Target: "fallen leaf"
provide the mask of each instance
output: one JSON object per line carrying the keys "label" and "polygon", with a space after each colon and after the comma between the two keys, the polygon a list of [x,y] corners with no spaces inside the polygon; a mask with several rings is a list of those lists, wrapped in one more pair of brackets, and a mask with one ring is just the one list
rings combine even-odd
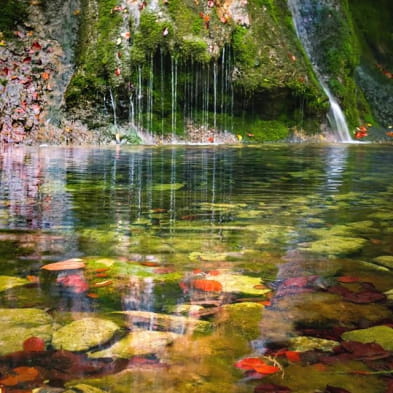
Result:
{"label": "fallen leaf", "polygon": [[286,358],[290,361],[293,362],[297,362],[301,361],[300,353],[295,351],[286,351],[285,354]]}
{"label": "fallen leaf", "polygon": [[363,359],[372,360],[381,359],[386,358],[391,356],[391,352],[385,351],[383,347],[376,343],[364,343],[352,341],[343,341],[340,346],[345,350],[353,355],[355,359],[360,360],[365,360]]}
{"label": "fallen leaf", "polygon": [[116,76],[120,76],[121,75],[121,71],[120,68],[116,68],[114,72]]}
{"label": "fallen leaf", "polygon": [[108,280],[104,281],[98,282],[94,284],[92,285],[97,288],[109,286],[113,284],[113,281],[111,280]]}
{"label": "fallen leaf", "polygon": [[39,376],[39,372],[36,368],[32,367],[27,367],[21,366],[23,367],[17,367],[13,369],[12,370],[12,375],[9,375],[4,378],[0,380],[0,384],[7,386],[15,386],[22,383],[36,381]]}
{"label": "fallen leaf", "polygon": [[81,259],[77,258],[73,258],[67,260],[49,264],[43,266],[40,268],[45,270],[52,271],[57,271],[70,270],[81,269],[85,268],[85,264],[84,263]]}
{"label": "fallen leaf", "polygon": [[220,282],[213,280],[198,279],[193,281],[192,282],[192,287],[195,289],[207,292],[218,292],[222,291],[222,285]]}
{"label": "fallen leaf", "polygon": [[358,277],[352,276],[341,276],[337,278],[337,282],[338,281],[342,283],[348,283],[359,282],[362,280]]}
{"label": "fallen leaf", "polygon": [[253,370],[261,374],[272,374],[277,372],[280,371],[280,368],[276,366],[270,365],[266,363],[262,360],[258,358],[245,358],[235,363],[235,367],[246,370]]}
{"label": "fallen leaf", "polygon": [[34,42],[31,47],[32,50],[35,51],[39,51],[43,48],[42,47],[39,43],[40,42]]}
{"label": "fallen leaf", "polygon": [[39,351],[44,351],[46,346],[45,342],[42,338],[36,337],[30,337],[23,342],[23,350],[26,351],[34,352]]}
{"label": "fallen leaf", "polygon": [[39,281],[40,281],[38,276],[31,275],[27,275],[26,278],[29,282],[34,283],[39,283]]}

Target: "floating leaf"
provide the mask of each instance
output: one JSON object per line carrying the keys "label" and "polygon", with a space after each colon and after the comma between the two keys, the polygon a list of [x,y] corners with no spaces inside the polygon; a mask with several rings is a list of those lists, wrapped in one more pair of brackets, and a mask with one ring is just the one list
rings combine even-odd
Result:
{"label": "floating leaf", "polygon": [[57,271],[70,270],[81,269],[85,268],[85,264],[84,263],[81,259],[77,258],[74,258],[63,261],[49,264],[48,264],[41,267],[41,269],[42,269],[50,271]]}
{"label": "floating leaf", "polygon": [[198,279],[193,281],[192,282],[192,287],[195,289],[207,292],[218,292],[222,291],[222,285],[220,282],[213,280]]}
{"label": "floating leaf", "polygon": [[285,351],[285,355],[288,360],[292,362],[297,362],[301,361],[300,353],[296,351]]}

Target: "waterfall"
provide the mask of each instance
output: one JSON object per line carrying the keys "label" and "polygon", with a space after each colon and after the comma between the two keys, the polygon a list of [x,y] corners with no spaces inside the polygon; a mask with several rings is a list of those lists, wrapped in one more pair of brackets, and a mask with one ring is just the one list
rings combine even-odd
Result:
{"label": "waterfall", "polygon": [[113,123],[116,128],[117,126],[117,119],[116,106],[116,102],[113,93],[112,89],[110,88],[109,90],[111,102],[111,106],[113,111]]}
{"label": "waterfall", "polygon": [[[313,4],[308,0],[288,0],[288,5],[293,17],[294,22],[297,35],[301,42],[313,66],[316,75],[323,89],[329,100],[330,106],[330,112],[328,116],[328,120],[338,142],[350,142],[352,141],[343,111],[332,93],[325,82],[326,78],[321,72],[317,64],[315,63],[316,59],[313,48],[312,41],[314,34],[307,28],[309,28],[308,24],[313,21],[312,17],[309,13],[313,8]],[[316,41],[319,37],[315,37]]]}

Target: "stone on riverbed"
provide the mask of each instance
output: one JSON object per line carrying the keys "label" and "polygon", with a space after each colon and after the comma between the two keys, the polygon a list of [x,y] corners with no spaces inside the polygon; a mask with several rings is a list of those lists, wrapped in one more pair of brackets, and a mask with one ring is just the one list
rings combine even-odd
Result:
{"label": "stone on riverbed", "polygon": [[29,284],[29,281],[25,279],[17,277],[9,276],[0,276],[0,292],[5,291],[12,288]]}
{"label": "stone on riverbed", "polygon": [[393,256],[389,255],[385,256],[380,256],[373,259],[373,262],[378,263],[376,264],[384,266],[390,269],[393,269]]}
{"label": "stone on riverbed", "polygon": [[41,310],[32,308],[20,308],[16,309],[0,309],[0,355],[5,355],[5,354],[22,350],[24,341],[31,337],[38,337],[49,343],[52,336],[52,330],[53,320],[47,313]]}
{"label": "stone on riverbed", "polygon": [[[70,386],[62,393],[105,393],[104,391],[96,387],[89,385],[80,383],[72,386]],[[40,393],[41,393],[41,391],[37,392]]]}
{"label": "stone on riverbed", "polygon": [[113,338],[116,333],[120,330],[120,327],[112,321],[98,318],[86,318],[74,321],[69,324],[64,326],[53,333],[53,339],[52,344],[55,349],[60,349],[71,351],[86,351],[92,348],[106,343]]}
{"label": "stone on riverbed", "polygon": [[362,238],[347,237],[335,236],[328,236],[328,237],[308,243],[300,248],[301,250],[306,251],[312,253],[321,254],[325,254],[329,256],[349,255],[359,251],[367,244],[367,240]]}
{"label": "stone on riverbed", "polygon": [[125,311],[123,312],[118,312],[127,318],[126,322],[130,327],[141,326],[145,327],[148,329],[156,329],[174,332],[177,333],[195,333],[206,334],[212,331],[212,326],[210,322],[182,316],[163,314],[145,311]]}
{"label": "stone on riverbed", "polygon": [[317,350],[328,352],[333,351],[333,348],[339,345],[339,342],[331,340],[324,339],[313,337],[303,336],[294,337],[289,339],[289,345],[288,349],[293,351],[302,352],[308,351]]}
{"label": "stone on riverbed", "polygon": [[355,341],[363,343],[372,343],[374,342],[382,346],[385,350],[389,351],[393,351],[393,329],[387,326],[375,326],[370,328],[354,330],[343,333],[341,337],[346,341]]}
{"label": "stone on riverbed", "polygon": [[177,338],[181,336],[171,332],[147,331],[134,331],[110,347],[100,351],[88,353],[90,358],[123,358],[127,359],[136,356],[161,353]]}

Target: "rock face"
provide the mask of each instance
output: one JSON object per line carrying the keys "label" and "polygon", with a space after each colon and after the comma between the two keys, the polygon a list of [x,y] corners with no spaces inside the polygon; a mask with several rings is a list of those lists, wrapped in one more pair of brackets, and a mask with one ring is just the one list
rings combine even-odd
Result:
{"label": "rock face", "polygon": [[[297,39],[286,0],[168,0],[152,1],[106,0],[28,1],[6,0],[6,8],[12,11],[0,17],[0,88],[1,136],[5,142],[19,142],[27,140],[52,140],[63,143],[89,141],[89,132],[77,121],[82,121],[92,129],[106,129],[103,139],[136,143],[151,132],[159,137],[149,139],[155,141],[201,135],[212,141],[228,131],[246,141],[268,141],[288,138],[289,129],[318,132],[328,109],[327,100]],[[329,77],[330,87],[342,105],[352,128],[372,119],[367,102],[357,88],[356,81],[361,86],[370,102],[381,109],[374,112],[381,124],[387,127],[393,117],[386,98],[386,105],[378,99],[379,86],[388,86],[385,96],[389,97],[392,73],[390,60],[392,48],[388,40],[392,7],[388,0],[383,1],[377,12],[371,0],[352,1],[346,0],[317,0],[308,8],[304,10],[318,39],[315,44],[324,73]],[[364,32],[362,10],[371,8],[373,24],[369,23],[370,31]],[[385,38],[376,32],[386,30]],[[309,7],[305,0],[302,8]]]}

